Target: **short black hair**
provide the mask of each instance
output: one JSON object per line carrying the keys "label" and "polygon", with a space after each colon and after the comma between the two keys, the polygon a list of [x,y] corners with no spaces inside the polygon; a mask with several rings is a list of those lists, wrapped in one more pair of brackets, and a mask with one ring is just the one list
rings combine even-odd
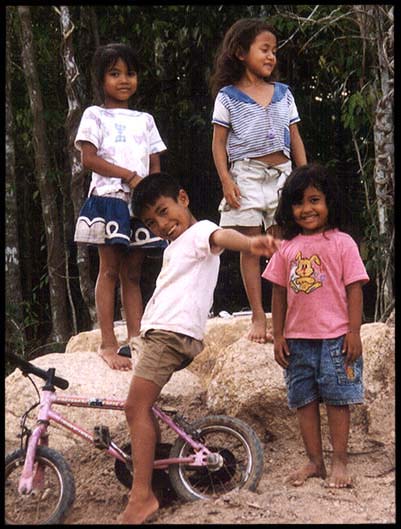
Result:
{"label": "short black hair", "polygon": [[158,198],[164,196],[169,197],[177,201],[179,193],[182,188],[178,181],[165,172],[159,172],[151,174],[143,179],[136,187],[133,194],[132,205],[133,214],[140,218],[145,207],[154,205]]}
{"label": "short black hair", "polygon": [[291,239],[302,232],[302,228],[295,222],[292,210],[292,206],[298,203],[302,200],[305,189],[310,186],[313,186],[324,194],[328,210],[328,218],[327,229],[340,228],[342,210],[337,180],[334,176],[330,174],[327,168],[317,163],[311,163],[295,168],[288,177],[280,193],[279,203],[274,217],[276,222],[282,229],[282,236],[287,240]]}

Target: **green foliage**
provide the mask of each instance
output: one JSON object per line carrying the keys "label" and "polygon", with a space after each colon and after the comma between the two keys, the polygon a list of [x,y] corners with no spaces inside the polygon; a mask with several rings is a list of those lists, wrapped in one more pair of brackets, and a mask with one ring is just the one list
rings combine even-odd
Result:
{"label": "green foliage", "polygon": [[[80,88],[83,108],[94,101],[89,68],[95,44],[90,15],[95,14],[101,44],[114,41],[128,42],[137,50],[141,65],[138,90],[133,103],[136,108],[153,114],[169,152],[162,160],[162,167],[182,182],[191,196],[191,207],[197,217],[218,220],[217,207],[221,197],[221,189],[211,152],[211,116],[213,104],[208,85],[215,54],[226,30],[239,18],[251,16],[266,18],[277,28],[283,45],[278,52],[280,79],[292,88],[302,120],[299,126],[310,161],[318,160],[334,169],[353,200],[352,220],[358,240],[365,238],[368,266],[374,276],[382,265],[383,245],[372,220],[375,198],[371,175],[374,146],[372,131],[375,101],[372,86],[375,82],[376,67],[369,42],[363,43],[351,5],[143,5],[68,6],[75,29],[72,36],[80,76],[77,82]],[[21,267],[25,302],[23,323],[33,341],[47,335],[49,323],[45,256],[46,252],[39,193],[34,176],[32,117],[21,64],[17,18],[13,16],[12,65],[12,101],[14,114],[18,207],[17,221],[21,248]],[[57,201],[69,227],[75,225],[68,195],[70,176],[65,130],[67,103],[61,55],[61,33],[58,13],[50,6],[31,6],[38,69],[43,95],[45,118],[52,166],[48,176],[58,184]],[[223,296],[226,310],[238,310],[248,304],[234,257],[222,267],[222,279],[215,296]],[[358,141],[365,175],[361,175],[353,138]],[[71,238],[65,245],[73,250],[74,244]],[[78,278],[72,290],[79,292]],[[7,6],[15,15],[16,6]],[[367,179],[366,188],[360,182]],[[267,298],[266,310],[271,306]]]}

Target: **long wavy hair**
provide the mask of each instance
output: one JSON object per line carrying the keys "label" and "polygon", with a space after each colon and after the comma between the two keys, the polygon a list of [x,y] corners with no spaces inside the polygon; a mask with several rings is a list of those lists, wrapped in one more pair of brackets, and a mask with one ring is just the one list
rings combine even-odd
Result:
{"label": "long wavy hair", "polygon": [[295,168],[288,177],[280,193],[279,203],[275,215],[275,222],[281,229],[283,238],[289,240],[302,232],[302,228],[295,222],[293,213],[292,206],[302,201],[305,189],[310,186],[314,187],[324,194],[328,210],[328,222],[325,231],[332,229],[341,227],[342,211],[339,189],[337,179],[323,166],[317,163],[311,163]]}
{"label": "long wavy hair", "polygon": [[[278,39],[278,34],[274,27],[263,20],[252,18],[245,18],[237,21],[230,27],[226,33],[215,57],[213,71],[209,83],[210,88],[213,98],[217,95],[218,91],[224,86],[234,84],[240,80],[245,70],[244,62],[239,60],[238,55],[242,53],[247,53],[255,39],[262,32],[267,31],[271,33]],[[276,66],[268,80],[273,80],[277,78]]]}

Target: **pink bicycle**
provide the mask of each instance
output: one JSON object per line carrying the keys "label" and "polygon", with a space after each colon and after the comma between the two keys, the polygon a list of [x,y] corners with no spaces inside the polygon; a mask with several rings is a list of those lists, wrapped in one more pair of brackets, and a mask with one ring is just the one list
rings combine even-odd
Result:
{"label": "pink bicycle", "polygon": [[[131,488],[133,472],[130,445],[121,448],[111,439],[108,428],[102,425],[95,427],[94,432],[90,433],[53,410],[54,405],[124,411],[124,400],[58,394],[55,388],[68,389],[68,381],[55,375],[55,368],[45,371],[13,354],[8,354],[9,359],[32,381],[38,395],[38,401],[21,416],[21,447],[5,457],[5,523],[11,525],[37,525],[62,523],[73,505],[75,498],[74,476],[68,463],[61,453],[49,447],[49,425],[52,421],[96,446],[115,458],[115,473],[120,482]],[[222,415],[208,416],[190,423],[175,411],[160,409],[154,405],[152,413],[178,435],[166,458],[156,459],[154,465],[155,472],[166,468],[171,485],[179,498],[188,501],[216,497],[236,488],[256,489],[263,472],[263,451],[260,441],[251,427],[237,418]],[[31,431],[26,425],[28,414],[38,407],[36,426]],[[40,392],[30,374],[40,377],[45,383]]]}

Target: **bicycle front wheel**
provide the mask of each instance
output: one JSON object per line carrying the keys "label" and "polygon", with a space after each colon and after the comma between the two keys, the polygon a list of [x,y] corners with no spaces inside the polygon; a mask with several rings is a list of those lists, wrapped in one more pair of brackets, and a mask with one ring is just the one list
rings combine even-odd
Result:
{"label": "bicycle front wheel", "polygon": [[[206,417],[193,423],[192,426],[200,432],[200,441],[212,452],[219,455],[220,463],[211,468],[206,466],[196,467],[184,464],[176,464],[169,467],[170,480],[177,494],[184,500],[192,501],[200,499],[215,498],[236,488],[244,488],[254,491],[260,481],[263,471],[263,450],[260,442],[256,434],[250,426],[237,418],[220,415]],[[178,438],[172,448],[169,457],[187,457],[194,453],[192,448],[183,438]]]}
{"label": "bicycle front wheel", "polygon": [[54,450],[44,446],[39,446],[36,451],[35,466],[35,474],[33,489],[29,494],[19,494],[18,485],[26,455],[25,450],[21,449],[15,451],[6,456],[5,463],[5,524],[10,525],[46,525],[62,523],[75,500],[75,487],[74,478],[70,468],[63,456]]}

